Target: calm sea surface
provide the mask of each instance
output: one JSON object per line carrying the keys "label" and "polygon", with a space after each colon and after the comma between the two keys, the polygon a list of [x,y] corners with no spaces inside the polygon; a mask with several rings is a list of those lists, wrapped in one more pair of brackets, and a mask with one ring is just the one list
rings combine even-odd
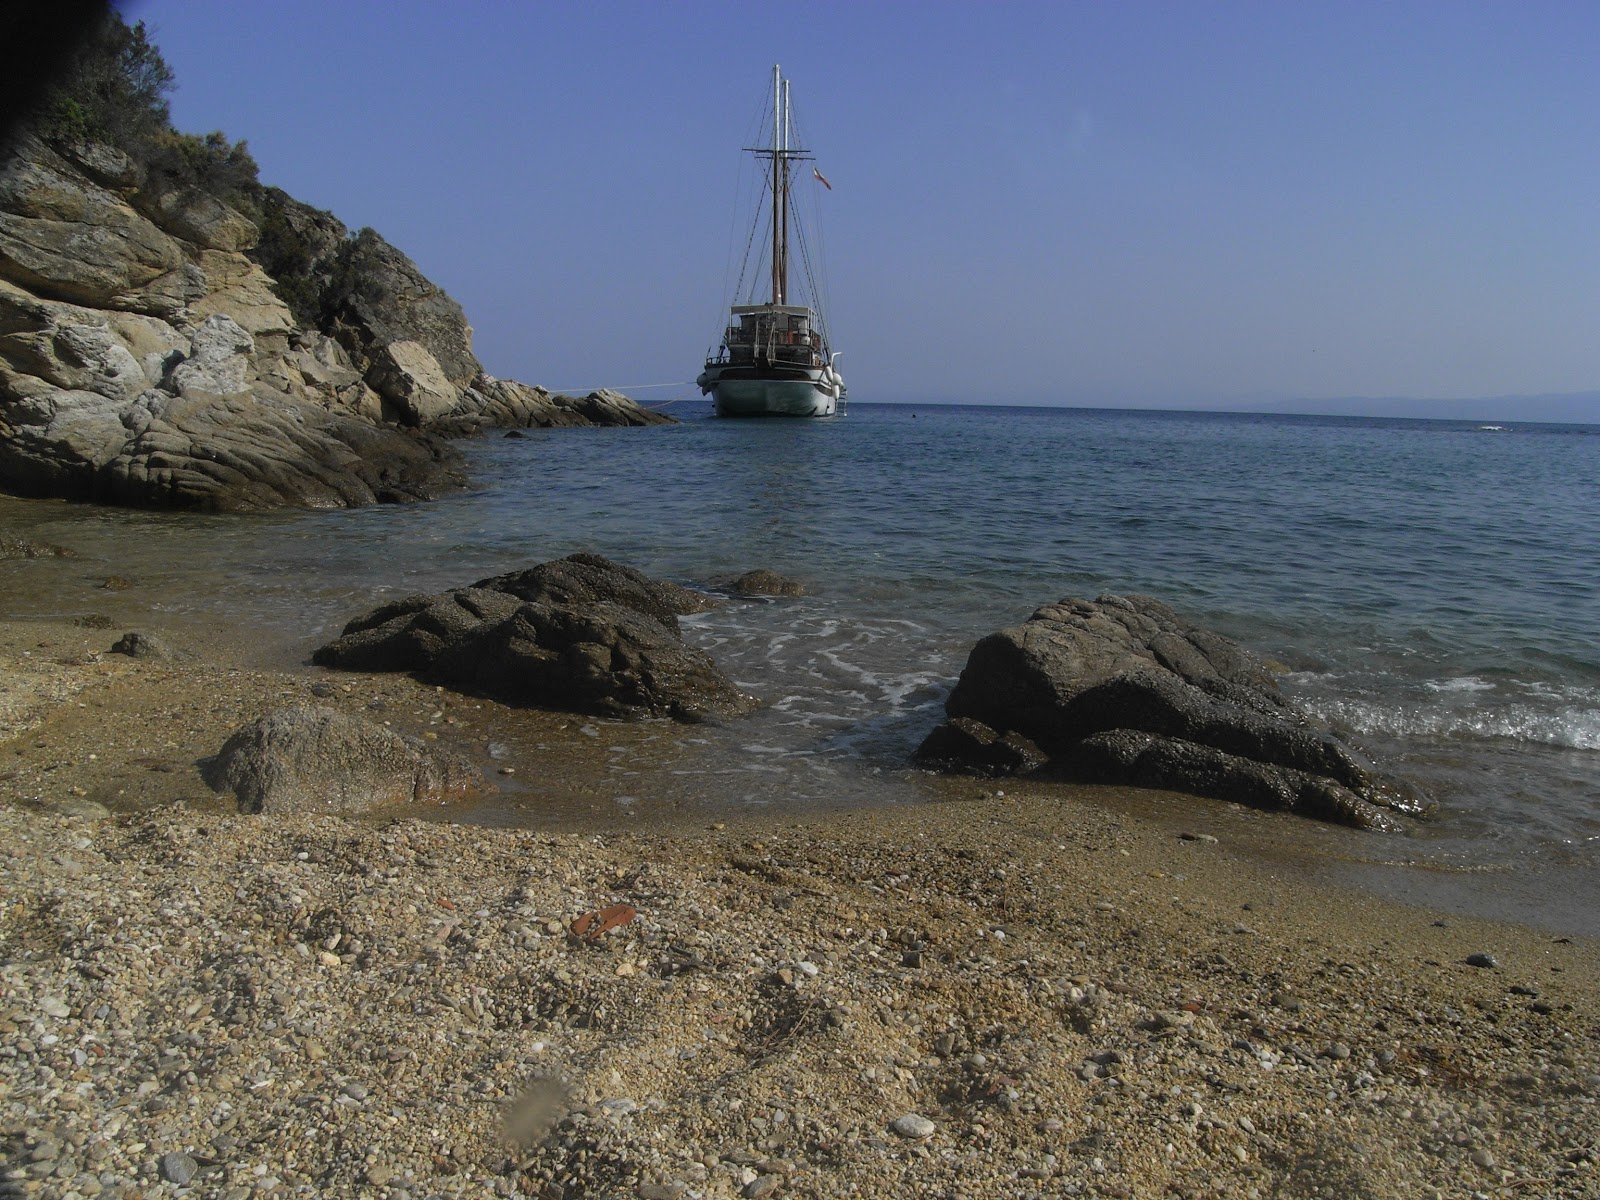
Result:
{"label": "calm sea surface", "polygon": [[[1286,687],[1305,707],[1345,728],[1380,761],[1433,791],[1443,813],[1419,835],[1373,853],[1435,872],[1600,872],[1600,427],[1023,408],[857,405],[843,419],[803,422],[718,422],[700,404],[675,406],[684,423],[663,429],[541,432],[468,444],[477,490],[433,505],[236,518],[117,512],[58,505],[7,505],[21,531],[112,559],[139,545],[142,590],[170,617],[245,624],[259,631],[262,657],[299,658],[381,597],[451,586],[584,549],[693,585],[764,566],[805,581],[811,594],[795,602],[735,604],[685,622],[687,635],[770,705],[752,719],[705,735],[725,743],[724,768],[692,783],[719,805],[789,807],[899,797],[907,756],[930,727],[974,640],[1061,596],[1146,591],[1287,666]],[[38,564],[0,563],[19,612],[46,611],[50,591],[18,585]]]}

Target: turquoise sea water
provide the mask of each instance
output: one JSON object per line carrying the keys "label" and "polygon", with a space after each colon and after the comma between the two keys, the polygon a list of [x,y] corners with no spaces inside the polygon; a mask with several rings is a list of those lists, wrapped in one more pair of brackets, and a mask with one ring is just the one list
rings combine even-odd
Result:
{"label": "turquoise sea water", "polygon": [[96,538],[148,546],[146,584],[170,615],[247,622],[260,630],[263,653],[300,656],[381,597],[451,586],[584,548],[692,585],[763,566],[805,581],[810,595],[797,601],[732,605],[686,622],[686,633],[770,705],[751,720],[709,735],[726,740],[728,770],[700,785],[729,806],[799,807],[853,796],[887,796],[977,638],[1063,596],[1146,591],[1285,665],[1288,691],[1439,798],[1443,813],[1406,851],[1435,862],[1593,869],[1600,848],[1600,427],[1028,408],[856,405],[842,419],[783,422],[717,421],[702,404],[674,406],[681,425],[644,430],[554,431],[468,443],[476,489],[433,505],[236,519],[39,507],[33,533],[92,555]]}

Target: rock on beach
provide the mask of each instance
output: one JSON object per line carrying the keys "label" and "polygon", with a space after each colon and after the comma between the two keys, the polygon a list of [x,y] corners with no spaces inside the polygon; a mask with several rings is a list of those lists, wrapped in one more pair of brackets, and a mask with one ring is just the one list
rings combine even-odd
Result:
{"label": "rock on beach", "polygon": [[681,640],[676,617],[710,607],[710,599],[595,555],[578,554],[432,596],[416,596],[381,607],[348,623],[339,638],[315,650],[313,663],[343,670],[412,671],[420,679],[514,703],[619,717],[659,715],[690,722],[738,716],[755,706],[704,654]]}
{"label": "rock on beach", "polygon": [[318,706],[296,705],[272,710],[235,732],[203,770],[207,783],[216,791],[234,793],[242,811],[254,813],[358,813],[399,805],[452,803],[493,790],[475,767],[447,752],[426,749],[422,743],[370,721]]}
{"label": "rock on beach", "polygon": [[989,775],[1041,772],[1087,782],[1141,786],[1230,800],[1367,828],[1403,830],[1398,814],[1419,815],[1426,805],[1412,790],[1380,776],[1366,757],[1328,730],[1320,728],[1283,696],[1261,661],[1226,637],[1186,622],[1154,597],[1105,595],[1094,601],[1070,598],[1040,608],[1024,623],[989,635],[977,642],[945,706],[949,720],[932,732],[916,753],[923,765]]}

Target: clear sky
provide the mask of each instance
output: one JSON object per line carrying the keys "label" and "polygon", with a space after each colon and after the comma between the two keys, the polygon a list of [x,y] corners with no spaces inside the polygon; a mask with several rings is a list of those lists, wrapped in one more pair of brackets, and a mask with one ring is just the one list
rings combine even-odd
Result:
{"label": "clear sky", "polygon": [[124,13],[147,22],[178,80],[171,107],[178,128],[247,139],[266,182],[387,237],[465,306],[489,372],[562,389],[691,381],[720,329],[741,157],[776,61],[792,81],[800,126],[834,190],[822,197],[832,328],[853,400],[1278,408],[1354,396],[1430,399],[1591,392],[1567,418],[1600,421],[1600,3],[1447,2],[737,3],[128,0]]}

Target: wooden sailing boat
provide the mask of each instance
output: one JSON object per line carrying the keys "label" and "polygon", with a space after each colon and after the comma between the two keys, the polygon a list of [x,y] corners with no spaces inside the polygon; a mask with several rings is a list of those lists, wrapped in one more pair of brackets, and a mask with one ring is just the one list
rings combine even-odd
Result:
{"label": "wooden sailing boat", "polygon": [[[845,405],[846,387],[835,365],[838,355],[829,349],[825,323],[811,305],[790,303],[790,251],[793,238],[798,240],[807,281],[807,295],[817,304],[817,290],[810,275],[810,253],[806,253],[804,235],[792,217],[791,194],[794,163],[813,157],[794,145],[788,82],[774,66],[772,145],[749,150],[768,162],[767,195],[770,200],[770,298],[764,303],[734,304],[719,347],[708,358],[696,384],[712,397],[718,417],[790,416],[811,417],[836,415]],[[815,170],[815,179],[828,184]]]}

